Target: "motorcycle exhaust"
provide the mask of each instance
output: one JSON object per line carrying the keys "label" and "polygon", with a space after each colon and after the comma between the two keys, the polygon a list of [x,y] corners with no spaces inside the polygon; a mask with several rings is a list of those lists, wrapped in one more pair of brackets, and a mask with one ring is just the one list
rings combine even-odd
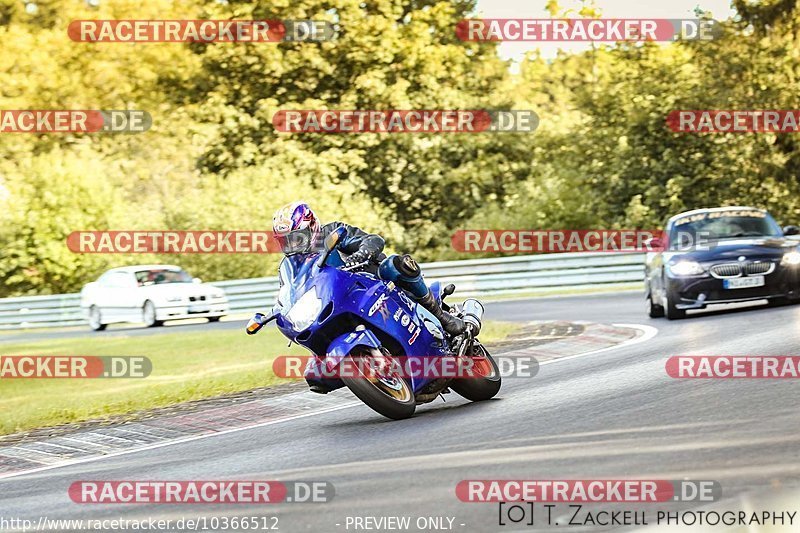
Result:
{"label": "motorcycle exhaust", "polygon": [[481,329],[482,319],[484,312],[484,305],[477,300],[473,299],[466,299],[462,305],[462,318],[470,328],[473,336],[477,336]]}

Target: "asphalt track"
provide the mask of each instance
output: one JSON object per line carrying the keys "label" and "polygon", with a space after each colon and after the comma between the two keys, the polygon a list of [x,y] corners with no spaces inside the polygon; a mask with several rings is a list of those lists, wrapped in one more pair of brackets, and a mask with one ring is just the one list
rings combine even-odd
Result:
{"label": "asphalt track", "polygon": [[[593,531],[596,527],[560,526],[499,526],[497,504],[460,503],[455,494],[456,483],[465,479],[703,479],[719,481],[728,504],[745,494],[768,495],[775,490],[800,486],[800,384],[795,380],[676,380],[665,376],[664,363],[669,355],[796,355],[799,339],[800,307],[760,307],[705,313],[682,321],[650,320],[645,317],[640,293],[494,302],[486,311],[491,318],[510,320],[564,320],[650,325],[659,333],[645,342],[543,365],[535,379],[507,379],[497,399],[476,405],[453,397],[420,407],[412,419],[392,423],[360,405],[279,423],[0,480],[0,516],[39,518],[122,518],[277,515],[280,531],[355,531],[347,517],[426,516],[454,518],[452,531]],[[262,479],[331,481],[335,486],[336,497],[327,504],[281,504],[249,508],[245,506],[81,505],[70,502],[66,489],[76,480],[134,480]],[[780,511],[766,506],[757,511]],[[734,531],[720,526],[712,531]]]}

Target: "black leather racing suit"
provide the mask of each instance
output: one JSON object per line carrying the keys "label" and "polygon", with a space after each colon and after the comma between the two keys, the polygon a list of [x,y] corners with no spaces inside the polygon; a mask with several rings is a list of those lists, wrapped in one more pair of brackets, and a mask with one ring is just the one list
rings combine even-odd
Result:
{"label": "black leather racing suit", "polygon": [[377,235],[367,233],[359,228],[339,222],[332,222],[322,227],[320,232],[322,239],[338,228],[345,228],[347,233],[339,249],[343,254],[345,260],[353,260],[353,254],[359,254],[369,259],[369,264],[364,267],[365,271],[377,275],[386,280],[395,282],[397,286],[405,291],[423,307],[433,314],[440,322],[449,335],[455,336],[465,331],[466,326],[462,319],[443,310],[441,306],[434,298],[424,281],[418,265],[410,256],[400,256],[394,255],[388,259],[383,252],[385,242],[383,238]]}
{"label": "black leather racing suit", "polygon": [[363,270],[378,276],[378,266],[387,257],[383,252],[385,243],[384,239],[378,235],[368,233],[357,227],[343,223],[343,222],[336,221],[323,225],[320,232],[322,241],[331,233],[339,228],[344,228],[347,232],[345,238],[338,247],[339,251],[343,254],[344,258],[357,252],[363,252],[370,258],[370,262]]}

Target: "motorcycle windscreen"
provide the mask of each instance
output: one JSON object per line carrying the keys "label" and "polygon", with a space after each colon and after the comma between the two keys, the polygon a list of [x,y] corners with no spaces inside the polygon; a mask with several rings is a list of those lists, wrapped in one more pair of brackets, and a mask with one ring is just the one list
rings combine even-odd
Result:
{"label": "motorcycle windscreen", "polygon": [[281,309],[288,310],[305,291],[304,288],[308,280],[312,275],[312,269],[318,254],[298,254],[285,257],[280,264],[279,269],[279,279],[281,284],[278,295],[278,305]]}
{"label": "motorcycle windscreen", "polygon": [[[305,293],[308,280],[314,275],[314,266],[320,254],[298,254],[284,257],[279,267],[279,277],[281,285],[278,296],[278,306],[282,309],[288,311],[298,299]],[[344,262],[337,250],[333,250],[328,256],[325,265],[337,268],[343,266]]]}

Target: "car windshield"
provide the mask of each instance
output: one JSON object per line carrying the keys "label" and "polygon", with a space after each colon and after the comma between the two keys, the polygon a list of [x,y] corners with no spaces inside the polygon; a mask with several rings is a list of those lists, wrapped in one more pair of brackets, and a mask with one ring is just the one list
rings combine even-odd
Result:
{"label": "car windshield", "polygon": [[184,270],[164,269],[151,269],[147,270],[137,271],[135,275],[139,286],[143,286],[173,283],[190,283],[193,281],[191,276]]}
{"label": "car windshield", "polygon": [[688,242],[712,241],[746,237],[782,237],[782,230],[778,225],[767,213],[753,210],[733,210],[692,214],[675,221],[670,237],[670,248],[674,249],[682,246]]}

